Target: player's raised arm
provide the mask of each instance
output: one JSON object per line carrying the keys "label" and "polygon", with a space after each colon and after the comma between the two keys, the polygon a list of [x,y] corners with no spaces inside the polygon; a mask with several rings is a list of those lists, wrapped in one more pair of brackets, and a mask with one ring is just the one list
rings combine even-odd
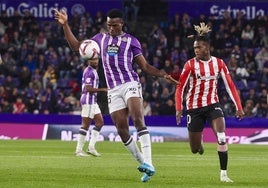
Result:
{"label": "player's raised arm", "polygon": [[53,9],[55,13],[54,14],[55,18],[58,22],[58,23],[62,25],[65,37],[68,42],[68,43],[70,47],[73,51],[78,51],[79,49],[80,42],[77,39],[73,34],[69,26],[68,21],[68,16],[65,10],[62,10],[58,11],[57,9]]}

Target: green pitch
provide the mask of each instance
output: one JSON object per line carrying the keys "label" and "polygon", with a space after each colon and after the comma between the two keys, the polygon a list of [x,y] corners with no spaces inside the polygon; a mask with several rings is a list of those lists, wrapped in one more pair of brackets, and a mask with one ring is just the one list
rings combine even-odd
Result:
{"label": "green pitch", "polygon": [[199,187],[210,188],[225,187],[243,188],[248,187],[252,188],[267,187],[268,183],[268,150],[267,146],[252,145],[229,145],[229,162],[228,175],[235,183],[221,183],[219,180],[219,168],[218,157],[215,144],[209,144],[205,143],[205,153],[201,156],[198,154],[194,155],[190,153],[188,143],[182,142],[152,143],[154,165],[156,169],[156,173],[149,182],[143,184],[140,180],[141,174],[137,169],[138,164],[127,151],[125,147],[121,143],[113,142],[101,142],[97,143],[97,149],[103,155],[98,158],[92,156],[84,158],[79,157],[75,157],[74,153],[76,142],[66,142],[57,140],[41,141],[19,140],[8,141],[0,140],[0,188],[38,188],[40,187],[45,188],[49,187],[58,188],[89,188],[94,187],[107,188],[111,187],[118,188],[141,188],[150,187],[154,188],[183,187]]}

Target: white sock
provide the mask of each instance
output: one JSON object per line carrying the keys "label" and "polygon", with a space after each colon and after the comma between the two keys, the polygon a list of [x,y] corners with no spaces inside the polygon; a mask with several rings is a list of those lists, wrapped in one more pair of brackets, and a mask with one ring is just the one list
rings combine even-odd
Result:
{"label": "white sock", "polygon": [[89,145],[89,148],[95,148],[95,145],[97,141],[99,135],[99,131],[97,131],[93,129],[92,128],[91,133]]}
{"label": "white sock", "polygon": [[124,143],[126,147],[128,150],[137,161],[141,164],[144,162],[143,157],[139,149],[137,144],[133,139],[131,136],[130,139],[125,143]]}
{"label": "white sock", "polygon": [[143,154],[144,162],[145,163],[150,164],[148,165],[152,165],[151,149],[151,143],[150,136],[149,134],[145,134],[143,135],[142,135],[139,137],[141,145],[141,150]]}
{"label": "white sock", "polygon": [[80,134],[79,133],[77,141],[76,152],[82,151],[85,143],[85,137],[87,136]]}
{"label": "white sock", "polygon": [[221,170],[221,173],[220,171],[221,176],[227,176],[227,171],[225,170]]}

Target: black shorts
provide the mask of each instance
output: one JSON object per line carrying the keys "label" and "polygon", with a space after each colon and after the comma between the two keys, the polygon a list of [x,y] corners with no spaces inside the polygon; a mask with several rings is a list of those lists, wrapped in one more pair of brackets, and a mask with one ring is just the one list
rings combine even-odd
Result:
{"label": "black shorts", "polygon": [[212,121],[213,120],[219,117],[224,117],[224,116],[223,112],[219,103],[217,103],[204,107],[195,109],[187,110],[187,126],[189,131],[194,132],[202,132],[205,126],[207,120],[208,121],[210,125]]}

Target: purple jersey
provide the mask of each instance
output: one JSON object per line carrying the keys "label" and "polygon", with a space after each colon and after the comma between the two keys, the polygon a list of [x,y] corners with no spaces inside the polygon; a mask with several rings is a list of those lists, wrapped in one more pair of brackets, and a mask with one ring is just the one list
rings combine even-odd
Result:
{"label": "purple jersey", "polygon": [[133,58],[143,53],[142,52],[140,43],[136,38],[129,34],[125,33],[121,35],[113,37],[106,33],[97,33],[92,39],[96,41],[99,45],[101,49],[101,57],[105,75],[107,85],[109,89],[113,88],[124,83],[132,81],[139,81],[139,76],[134,70],[132,65],[133,63]]}
{"label": "purple jersey", "polygon": [[98,88],[99,82],[99,77],[97,72],[96,69],[95,69],[90,66],[89,66],[83,71],[82,82],[82,93],[80,99],[80,101],[81,105],[88,104],[93,104],[97,103],[97,92],[91,93],[92,92],[87,92],[85,86],[88,85],[89,85],[94,88]]}

